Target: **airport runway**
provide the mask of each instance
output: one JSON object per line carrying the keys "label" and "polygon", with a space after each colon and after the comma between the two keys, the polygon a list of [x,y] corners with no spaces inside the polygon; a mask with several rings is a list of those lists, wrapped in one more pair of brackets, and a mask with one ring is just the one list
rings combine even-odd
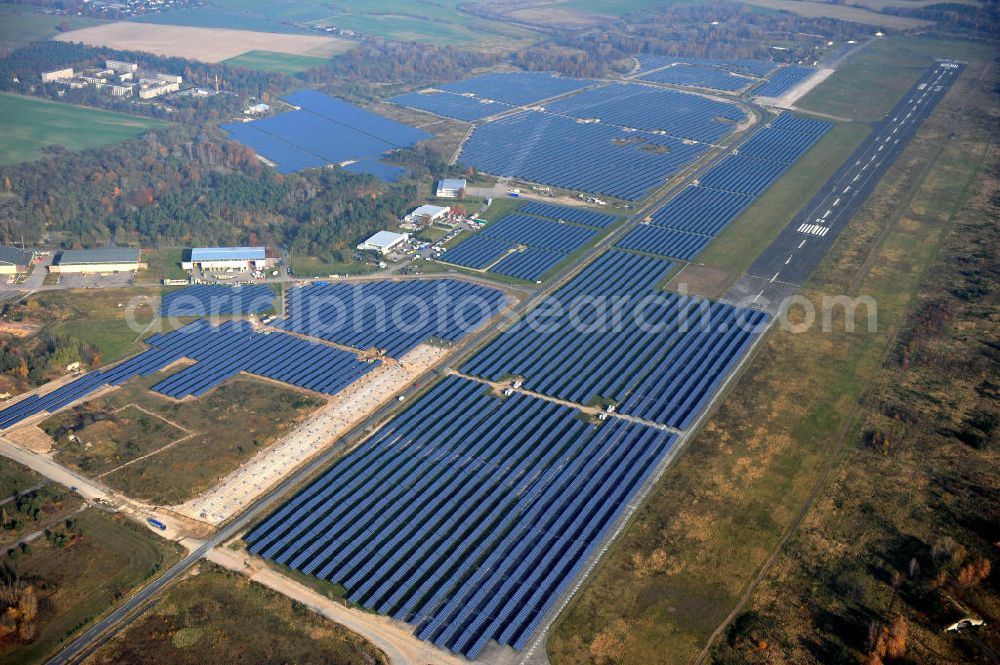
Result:
{"label": "airport runway", "polygon": [[871,134],[813,198],[800,211],[722,299],[728,302],[759,307],[777,313],[781,301],[795,293],[812,273],[922,124],[958,77],[964,66],[960,63],[941,61],[929,67],[917,82],[886,116],[876,124]]}

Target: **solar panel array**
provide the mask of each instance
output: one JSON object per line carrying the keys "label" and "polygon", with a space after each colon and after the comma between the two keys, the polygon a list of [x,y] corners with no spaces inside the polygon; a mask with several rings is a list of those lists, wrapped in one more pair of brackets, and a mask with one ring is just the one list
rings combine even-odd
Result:
{"label": "solar panel array", "polygon": [[284,100],[300,109],[246,123],[237,122],[222,125],[232,138],[253,148],[263,157],[276,164],[276,168],[283,173],[357,160],[362,161],[351,170],[382,176],[399,178],[399,168],[378,163],[378,157],[391,150],[410,146],[420,141],[431,138],[430,134],[386,118],[313,90],[304,90],[288,96]]}
{"label": "solar panel array", "polygon": [[477,270],[482,270],[487,268],[510,252],[515,249],[515,245],[508,242],[487,237],[477,234],[445,252],[439,257],[441,261]]}
{"label": "solar panel array", "polygon": [[519,212],[550,218],[555,220],[572,222],[597,228],[606,228],[615,222],[617,217],[613,215],[600,213],[590,210],[550,204],[534,201],[530,201],[518,209]]}
{"label": "solar panel array", "polygon": [[[598,231],[573,223],[551,221],[535,215],[521,214],[521,211],[534,211],[589,221],[594,224],[608,224],[607,218],[614,222],[615,217],[580,209],[531,202],[487,227],[475,236],[443,254],[439,260],[475,269],[487,269],[491,272],[531,281],[537,281],[574,251],[592,241]],[[511,252],[519,245],[528,248]]]}
{"label": "solar panel array", "polygon": [[5,429],[42,412],[53,412],[106,386],[117,386],[134,377],[155,374],[174,362],[186,358],[196,362],[153,386],[153,390],[174,398],[201,395],[242,371],[319,392],[335,394],[378,365],[359,362],[354,354],[325,345],[306,341],[289,335],[258,333],[245,321],[228,322],[214,327],[202,318],[175,331],[151,336],[146,341],[152,348],[108,369],[91,372],[44,395],[32,395],[0,411],[0,429]]}
{"label": "solar panel array", "polygon": [[778,66],[772,61],[746,59],[716,59],[681,56],[670,56],[643,54],[639,54],[635,56],[640,61],[640,71],[647,71],[676,63],[686,63],[759,77],[764,77]]}
{"label": "solar panel array", "polygon": [[753,96],[778,97],[808,78],[816,72],[815,68],[807,66],[788,66],[779,70],[769,77],[767,82],[752,91]]}
{"label": "solar panel array", "polygon": [[617,242],[617,247],[688,260],[692,259],[717,235],[777,179],[795,161],[808,151],[832,126],[830,122],[783,114],[740,146],[738,155],[729,155],[702,176],[697,185],[690,185],[652,216],[649,224],[640,224]]}
{"label": "solar panel array", "polygon": [[570,78],[543,72],[510,72],[506,73],[490,73],[464,80],[439,86],[441,90],[460,94],[471,93],[477,97],[517,106],[531,104],[553,97],[571,92],[596,83],[595,80]]}
{"label": "solar panel array", "polygon": [[680,63],[672,66],[645,74],[639,77],[644,80],[675,85],[714,89],[725,91],[738,91],[756,82],[757,79],[739,75],[718,68],[684,63]]}
{"label": "solar panel array", "polygon": [[628,132],[604,123],[580,123],[569,117],[537,112],[526,112],[477,126],[462,148],[461,162],[491,174],[518,177],[552,186],[607,195],[629,200],[639,200],[705,151],[705,145],[689,144],[674,138],[642,132]]}
{"label": "solar panel array", "polygon": [[273,308],[276,295],[273,289],[265,285],[236,286],[210,285],[192,285],[164,294],[161,300],[161,316],[166,317],[260,314]]}
{"label": "solar panel array", "polygon": [[[540,308],[547,318],[536,322],[530,315],[467,361],[462,371],[494,381],[511,376],[523,377],[525,389],[579,404],[588,404],[602,398],[622,404],[636,389],[661,376],[680,376],[678,383],[654,384],[642,395],[645,401],[657,388],[662,390],[661,408],[643,411],[651,420],[676,427],[685,426],[724,375],[718,369],[740,355],[757,330],[740,324],[745,320],[766,321],[766,314],[654,290],[654,285],[664,277],[672,265],[667,261],[611,250],[552,296],[550,306]],[[594,298],[621,297],[631,293],[632,297],[614,301],[621,308],[613,321],[609,304]]]}
{"label": "solar panel array", "polygon": [[511,109],[511,105],[445,91],[429,91],[403,94],[389,99],[389,101],[405,106],[434,113],[438,115],[464,121],[474,121]]}
{"label": "solar panel array", "polygon": [[613,419],[598,426],[583,423],[575,409],[518,394],[503,400],[490,396],[481,384],[450,376],[245,536],[249,551],[345,587],[350,601],[416,625],[417,636],[475,660],[490,639],[522,650],[549,609],[568,586],[642,484],[675,443],[675,436],[649,426]]}
{"label": "solar panel array", "polygon": [[671,136],[699,141],[715,142],[734,129],[736,124],[745,120],[745,113],[735,104],[714,100],[700,95],[633,83],[615,83],[599,88],[588,90],[548,105],[547,111],[582,119],[598,118],[601,122],[627,128],[663,132]]}
{"label": "solar panel array", "polygon": [[385,349],[389,356],[399,358],[421,343],[433,338],[454,342],[489,319],[505,306],[506,298],[501,291],[454,279],[390,281],[365,282],[352,284],[319,282],[289,290],[286,297],[287,318],[274,321],[272,325],[285,330],[364,350],[372,348]]}

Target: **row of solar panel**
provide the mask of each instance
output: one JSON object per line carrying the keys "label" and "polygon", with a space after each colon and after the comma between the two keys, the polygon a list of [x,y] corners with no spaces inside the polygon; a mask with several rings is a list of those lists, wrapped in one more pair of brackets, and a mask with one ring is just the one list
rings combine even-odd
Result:
{"label": "row of solar panel", "polygon": [[[463,372],[495,381],[507,376],[523,376],[526,389],[584,405],[600,398],[622,402],[649,377],[667,375],[676,370],[695,378],[682,384],[662,409],[649,411],[651,420],[676,426],[697,411],[701,398],[722,376],[713,365],[680,356],[681,368],[671,366],[679,351],[693,344],[707,353],[727,348],[733,329],[745,331],[748,340],[757,330],[756,312],[655,290],[650,287],[670,270],[670,262],[612,251],[596,262],[607,272],[598,276],[605,286],[599,289],[589,282],[595,274],[590,269],[579,275],[553,297],[561,306],[554,315],[549,307],[541,309],[548,315],[539,327],[530,315],[516,326],[501,335],[463,365]],[[646,289],[630,291],[619,290],[618,283],[628,284],[630,273],[645,274]],[[613,305],[592,296],[618,297]]]}
{"label": "row of solar panel", "polygon": [[643,80],[669,84],[727,91],[736,91],[741,90],[756,82],[757,79],[735,74],[718,68],[683,63],[679,63],[662,69],[653,71],[640,77]]}
{"label": "row of solar panel", "polygon": [[652,215],[650,223],[637,226],[622,238],[615,246],[690,261],[719,233],[779,177],[795,161],[808,151],[832,127],[829,122],[783,114],[740,147],[739,154],[728,156],[702,176],[697,185],[690,186]]}
{"label": "row of solar panel", "polygon": [[286,101],[300,108],[271,117],[246,123],[229,123],[222,126],[233,139],[250,146],[259,154],[277,165],[277,169],[284,173],[351,161],[350,170],[392,179],[398,178],[404,172],[396,167],[379,162],[378,157],[389,150],[408,146],[432,137],[425,132],[388,119],[337,99],[311,90],[305,90],[286,97]]}
{"label": "row of solar panel", "polygon": [[616,222],[617,216],[585,209],[549,204],[536,201],[531,201],[517,209],[520,212],[562,221],[572,222],[596,228],[605,228]]}
{"label": "row of solar panel", "polygon": [[609,85],[585,91],[557,101],[547,106],[547,112],[562,114],[581,119],[597,118],[602,122],[622,127],[664,133],[674,137],[706,142],[716,142],[747,117],[738,105],[690,93],[634,83],[614,83]]}
{"label": "row of solar panel", "polygon": [[574,409],[518,394],[502,401],[489,395],[482,384],[448,376],[355,451],[247,534],[249,551],[346,587],[351,601],[417,625],[417,636],[474,659],[492,638],[520,650],[646,478],[676,442],[674,436],[660,430],[614,419],[597,427],[584,423]]}
{"label": "row of solar panel", "polygon": [[786,66],[770,76],[764,84],[752,90],[753,96],[778,97],[807,79],[816,72],[816,68],[805,66]]}
{"label": "row of solar panel", "polygon": [[437,115],[469,122],[477,120],[505,111],[512,110],[513,106],[491,100],[487,100],[444,91],[429,91],[427,92],[415,92],[399,95],[388,100],[397,104],[433,113]]}
{"label": "row of solar panel", "polygon": [[525,112],[476,127],[462,148],[461,162],[491,174],[518,177],[552,186],[607,195],[629,200],[641,199],[705,151],[703,145],[643,132],[629,132],[601,123],[581,123],[568,117],[536,112]]}
{"label": "row of solar panel", "polygon": [[472,94],[480,98],[517,106],[535,103],[553,97],[566,94],[596,83],[594,80],[563,77],[544,72],[510,72],[506,73],[490,73],[464,80],[439,86],[441,90],[461,94]]}
{"label": "row of solar panel", "polygon": [[453,342],[490,319],[506,304],[506,298],[501,291],[453,279],[382,281],[351,284],[318,282],[288,291],[286,301],[286,318],[274,321],[274,327],[360,349],[383,348],[391,357],[400,358],[417,345],[432,338]]}
{"label": "row of solar panel", "polygon": [[717,59],[680,56],[669,56],[645,54],[635,56],[640,62],[640,71],[646,71],[676,63],[685,63],[760,77],[764,77],[776,68],[777,64],[770,61],[747,59]]}
{"label": "row of solar panel", "polygon": [[276,294],[272,288],[265,285],[233,286],[217,285],[193,285],[163,294],[161,302],[161,316],[166,317],[236,315],[251,314],[260,314],[273,309]]}
{"label": "row of solar panel", "polygon": [[201,319],[169,333],[153,335],[145,341],[153,347],[109,369],[91,372],[44,395],[32,395],[0,411],[0,429],[5,429],[42,412],[53,412],[107,385],[119,385],[136,376],[150,376],[182,358],[196,360],[194,364],[158,383],[151,389],[176,398],[202,394],[240,372],[251,373],[320,392],[334,394],[376,366],[359,362],[354,355],[325,345],[305,341],[289,335],[257,333],[245,322],[231,322],[215,327]]}
{"label": "row of solar panel", "polygon": [[[502,258],[497,265],[490,268],[492,272],[531,281],[536,281],[564,259],[570,253],[590,242],[596,236],[596,231],[571,223],[557,222],[535,216],[515,212],[506,216],[482,230],[477,235],[445,253],[440,257],[442,261],[476,269],[484,269]],[[565,207],[528,204],[525,208],[569,215],[590,219],[592,215],[596,217],[608,217],[586,211]],[[528,248],[515,251],[518,246],[524,246]]]}

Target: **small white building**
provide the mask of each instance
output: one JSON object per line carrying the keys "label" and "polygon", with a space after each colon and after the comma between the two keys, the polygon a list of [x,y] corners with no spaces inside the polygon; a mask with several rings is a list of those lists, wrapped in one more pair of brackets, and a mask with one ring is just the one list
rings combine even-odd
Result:
{"label": "small white building", "polygon": [[435,194],[439,198],[460,198],[464,196],[467,184],[466,179],[443,179],[438,181]]}
{"label": "small white building", "polygon": [[356,247],[360,251],[376,251],[383,255],[390,253],[396,247],[407,241],[410,237],[408,233],[398,233],[387,231],[380,231],[375,234]]}
{"label": "small white building", "polygon": [[126,72],[135,73],[139,71],[138,63],[113,60],[106,60],[105,65],[106,69],[118,73]]}
{"label": "small white building", "polygon": [[445,218],[450,212],[451,208],[447,206],[439,206],[427,204],[420,206],[409,213],[403,220],[416,225],[428,225]]}

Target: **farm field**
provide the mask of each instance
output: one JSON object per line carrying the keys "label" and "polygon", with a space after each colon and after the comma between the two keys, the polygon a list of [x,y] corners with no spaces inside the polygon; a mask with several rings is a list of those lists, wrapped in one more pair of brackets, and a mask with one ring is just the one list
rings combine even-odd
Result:
{"label": "farm field", "polygon": [[51,38],[59,33],[63,27],[73,29],[103,24],[103,20],[89,17],[44,15],[35,13],[33,5],[20,5],[8,3],[0,3],[0,54],[34,41],[41,41]]}
{"label": "farm field", "polygon": [[[812,303],[832,294],[869,295],[878,303],[878,332],[845,333],[841,313],[835,314],[832,333],[814,328],[800,335],[776,329],[747,369],[726,402],[670,469],[634,522],[558,625],[548,651],[552,663],[595,663],[609,656],[627,662],[690,663],[728,613],[811,499],[813,488],[824,484],[831,464],[838,485],[848,482],[849,490],[835,498],[819,497],[822,506],[790,541],[795,559],[780,559],[772,569],[773,580],[719,639],[711,657],[719,662],[752,662],[760,645],[779,650],[793,662],[829,662],[832,656],[858,659],[870,619],[888,624],[900,609],[899,594],[890,587],[891,572],[905,567],[905,560],[886,552],[894,533],[908,543],[910,515],[928,513],[909,491],[896,500],[881,482],[889,474],[904,484],[890,451],[886,459],[865,440],[865,421],[855,413],[859,398],[893,360],[900,339],[895,334],[914,311],[915,295],[923,279],[940,283],[942,273],[931,269],[943,237],[974,188],[971,184],[984,165],[985,130],[965,127],[951,137],[964,114],[951,111],[958,102],[975,94],[977,72],[971,66],[842,236],[803,293]],[[911,650],[916,654],[936,653],[929,661],[962,662],[961,651],[947,651],[939,628],[917,634],[911,626]],[[946,452],[919,454],[948,478],[962,476]],[[872,513],[900,527],[885,530],[885,539],[868,537]],[[954,520],[955,487],[938,515]],[[864,482],[855,469],[877,467]],[[932,496],[938,480],[925,487]]]}
{"label": "farm field", "polygon": [[880,13],[860,7],[839,5],[829,2],[806,0],[738,0],[741,2],[755,7],[788,12],[809,18],[833,18],[877,27],[903,30],[925,27],[931,25],[932,21]]}
{"label": "farm field", "polygon": [[377,36],[394,40],[426,42],[440,45],[481,43],[484,47],[511,49],[537,39],[537,34],[525,28],[480,18],[457,10],[458,1],[436,2],[428,0],[392,0],[388,3],[365,0],[350,3],[350,7],[342,7],[317,0],[276,3],[259,0],[213,0],[209,5],[165,13],[155,17],[136,19],[149,23],[207,27],[234,27],[244,30],[296,34],[317,34],[312,28],[318,26],[334,26],[366,36]]}
{"label": "farm field", "polygon": [[323,64],[328,59],[318,57],[290,54],[264,50],[253,50],[222,61],[228,65],[264,71],[282,72],[291,74],[298,73]]}
{"label": "farm field", "polygon": [[60,33],[55,39],[59,41],[80,42],[93,46],[104,46],[116,49],[142,51],[164,56],[177,56],[211,63],[218,62],[249,52],[263,50],[302,56],[329,57],[354,47],[354,42],[318,35],[282,34],[265,32],[143,23],[122,21]]}
{"label": "farm field", "polygon": [[87,662],[91,665],[108,665],[125,662],[136,665],[167,663],[182,665],[199,665],[204,662],[235,663],[247,659],[254,663],[273,665],[288,663],[339,665],[384,665],[388,662],[383,654],[360,637],[337,624],[318,617],[311,611],[296,604],[285,596],[211,564],[203,563],[196,575],[181,582],[167,593],[154,609],[103,646]]}
{"label": "farm field", "polygon": [[153,129],[166,126],[163,121],[141,118],[124,114],[6,93],[0,93],[0,125],[5,129],[0,136],[0,164],[12,164],[42,157],[44,147],[59,145],[71,150],[81,150],[126,140]]}
{"label": "farm field", "polygon": [[108,610],[139,584],[179,559],[177,551],[139,527],[91,508],[73,516],[72,526],[53,527],[52,534],[63,534],[68,540],[64,547],[43,536],[32,541],[28,551],[5,559],[6,575],[29,583],[38,602],[37,618],[33,622],[36,636],[28,642],[7,643],[0,652],[0,664],[7,665],[44,661],[62,643],[84,626]]}
{"label": "farm field", "polygon": [[[55,440],[55,454],[58,461],[91,475],[103,475],[102,481],[130,495],[164,505],[179,503],[208,488],[211,484],[281,436],[324,403],[320,398],[253,377],[240,377],[227,382],[211,393],[195,400],[176,402],[151,392],[148,388],[164,378],[161,374],[144,379],[134,380],[120,389],[47,419],[41,425]],[[139,461],[133,461],[152,453],[157,453]]]}

